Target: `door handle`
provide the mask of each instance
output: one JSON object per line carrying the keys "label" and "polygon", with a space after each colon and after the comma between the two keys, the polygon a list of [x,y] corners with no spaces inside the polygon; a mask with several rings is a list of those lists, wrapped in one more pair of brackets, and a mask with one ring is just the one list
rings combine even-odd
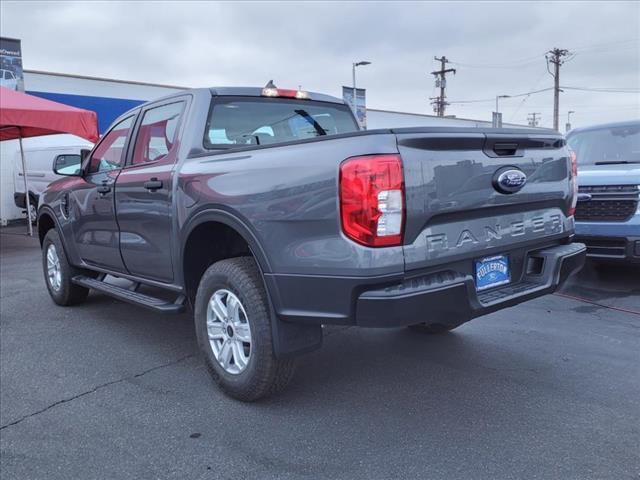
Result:
{"label": "door handle", "polygon": [[150,191],[155,191],[163,187],[163,182],[155,177],[153,177],[148,181],[144,182],[143,187],[144,185],[144,188]]}
{"label": "door handle", "polygon": [[97,191],[100,195],[104,195],[110,192],[111,191],[111,187],[107,185],[102,185],[97,187]]}

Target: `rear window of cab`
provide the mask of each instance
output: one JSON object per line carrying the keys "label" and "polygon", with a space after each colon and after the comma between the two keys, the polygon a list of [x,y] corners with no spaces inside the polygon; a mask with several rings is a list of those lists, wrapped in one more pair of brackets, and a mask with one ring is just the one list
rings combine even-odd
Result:
{"label": "rear window of cab", "polygon": [[270,145],[325,136],[354,132],[359,130],[354,118],[348,106],[343,104],[282,98],[240,97],[214,97],[209,111],[204,138],[204,147],[210,149],[227,149],[237,147],[255,145]]}

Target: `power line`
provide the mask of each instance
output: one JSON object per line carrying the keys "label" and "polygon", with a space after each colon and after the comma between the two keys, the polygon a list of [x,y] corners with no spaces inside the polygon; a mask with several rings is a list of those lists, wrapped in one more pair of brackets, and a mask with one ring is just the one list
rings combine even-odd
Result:
{"label": "power line", "polygon": [[640,41],[640,39],[627,39],[625,40],[621,40],[610,42],[603,43],[599,44],[592,44],[584,46],[579,47],[575,47],[571,49],[573,52],[577,52],[593,50],[599,50],[610,46],[623,44],[630,43],[635,43],[637,46]]}
{"label": "power line", "polygon": [[[530,95],[530,94],[525,96],[524,95],[522,100],[517,107],[510,117],[509,121],[512,121],[520,110],[524,103],[529,99]],[[540,82],[543,78],[545,74],[544,70],[542,73],[530,89],[535,90]]]}
{"label": "power line", "polygon": [[571,90],[586,91],[598,92],[609,93],[640,93],[640,89],[628,88],[604,87],[592,87],[594,88],[586,87],[580,87],[562,86],[561,89]]}
{"label": "power line", "polygon": [[[494,98],[482,99],[465,100],[455,101],[450,101],[447,103],[454,104],[473,103],[494,102],[496,97],[492,97]],[[553,87],[549,87],[547,88],[541,89],[523,93],[511,95],[508,96],[511,98],[515,98],[519,97],[526,96],[551,90],[553,90]]]}
{"label": "power line", "polygon": [[[454,62],[449,62],[454,65],[463,66],[468,68],[489,69],[508,69],[535,63],[542,58],[547,52],[543,52],[534,56],[526,57],[508,62],[495,64],[487,63],[476,63]],[[578,53],[599,51],[602,52],[609,50],[610,46],[632,43],[636,44],[625,47],[620,47],[615,50],[631,48],[636,48],[640,39],[628,39],[603,43],[586,45],[570,49],[574,53],[568,58],[564,61],[566,62],[573,59]]]}
{"label": "power line", "polygon": [[529,58],[518,61],[511,62],[503,64],[478,64],[455,62],[451,62],[452,64],[469,68],[492,69],[510,69],[515,67],[522,66],[535,63],[541,60],[544,54],[541,54],[534,57]]}
{"label": "power line", "polygon": [[[593,88],[583,87],[561,86],[560,89],[583,91],[588,91],[604,93],[640,93],[640,89],[605,87],[597,87]],[[495,97],[491,98],[466,100],[452,100],[447,103],[451,104],[483,103],[495,101]],[[519,94],[509,95],[510,98],[514,98],[526,96],[537,93],[553,90],[555,87],[550,87],[541,89]]]}

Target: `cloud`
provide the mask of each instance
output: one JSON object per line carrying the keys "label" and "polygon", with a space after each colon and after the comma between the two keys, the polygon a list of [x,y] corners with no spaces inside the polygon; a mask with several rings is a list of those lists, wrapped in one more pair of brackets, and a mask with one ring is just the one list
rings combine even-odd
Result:
{"label": "cloud", "polygon": [[[367,88],[369,107],[432,114],[429,97],[434,95],[433,77],[429,74],[436,66],[432,57],[444,55],[456,63],[457,74],[448,78],[447,94],[450,100],[490,99],[500,94],[515,94],[552,85],[552,78],[546,72],[544,52],[556,46],[576,50],[577,56],[562,68],[561,82],[565,85],[593,87],[640,87],[640,4],[633,2],[251,2],[220,3],[204,2],[81,2],[67,3],[2,1],[1,7],[1,35],[22,38],[25,68],[189,86],[236,85],[262,85],[273,77],[277,84],[340,95],[340,86],[351,84],[351,62],[366,59],[374,64],[358,69],[358,84]],[[640,117],[639,95],[568,91],[562,94],[561,111],[576,110],[574,125]],[[542,111],[543,125],[551,126],[552,92],[500,102],[505,119],[525,124],[528,111]],[[489,120],[494,102],[452,104],[446,113]],[[476,65],[503,65],[508,68],[481,68]]]}

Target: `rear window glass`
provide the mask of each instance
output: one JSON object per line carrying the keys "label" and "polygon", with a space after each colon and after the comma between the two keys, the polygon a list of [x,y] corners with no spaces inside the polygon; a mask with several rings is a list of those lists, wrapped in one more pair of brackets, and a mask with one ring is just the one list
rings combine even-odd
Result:
{"label": "rear window glass", "polygon": [[634,125],[616,126],[594,130],[589,130],[569,135],[567,143],[576,153],[579,165],[619,163],[640,163],[640,123]]}
{"label": "rear window glass", "polygon": [[235,146],[266,145],[357,131],[358,127],[347,105],[280,98],[232,97],[215,97],[212,102],[204,138],[204,145],[208,148],[231,148]]}

